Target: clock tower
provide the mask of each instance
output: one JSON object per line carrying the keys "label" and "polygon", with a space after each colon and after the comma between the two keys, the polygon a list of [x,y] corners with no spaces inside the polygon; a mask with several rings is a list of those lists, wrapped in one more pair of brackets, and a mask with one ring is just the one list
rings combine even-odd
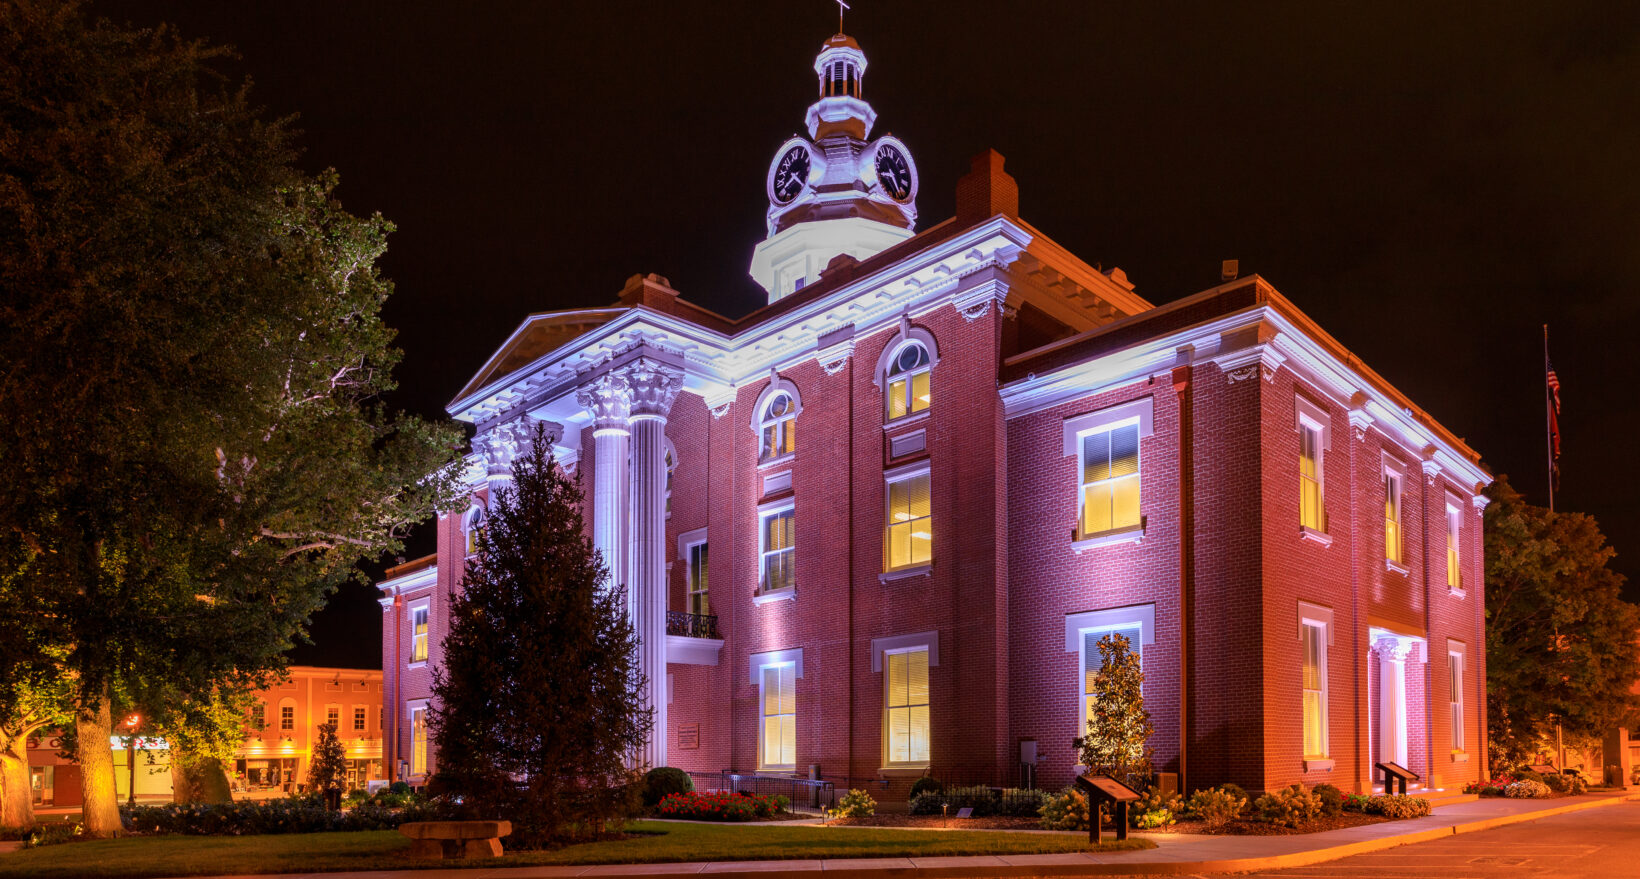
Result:
{"label": "clock tower", "polygon": [[877,113],[862,97],[862,80],[868,61],[856,40],[840,32],[824,42],[814,66],[819,82],[819,99],[809,107],[806,117],[808,137],[794,136],[778,148],[766,174],[768,237],[755,247],[749,274],[767,290],[770,303],[813,283],[832,258],[844,253],[862,261],[912,236],[916,217],[917,172],[908,147],[891,135],[868,141]]}

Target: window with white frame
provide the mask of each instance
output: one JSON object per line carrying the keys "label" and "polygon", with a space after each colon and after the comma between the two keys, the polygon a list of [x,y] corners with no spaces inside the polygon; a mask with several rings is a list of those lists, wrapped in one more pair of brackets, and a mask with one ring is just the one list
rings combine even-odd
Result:
{"label": "window with white frame", "polygon": [[1322,442],[1323,426],[1301,415],[1299,427],[1300,441],[1300,454],[1299,458],[1301,526],[1320,532],[1326,531],[1323,486],[1323,447]]}
{"label": "window with white frame", "polygon": [[887,692],[885,702],[885,741],[886,761],[888,765],[925,764],[930,760],[930,728],[929,653],[926,646],[893,652],[885,652],[883,659]]}
{"label": "window with white frame", "polygon": [[1449,663],[1449,713],[1451,732],[1451,749],[1455,752],[1463,752],[1465,748],[1464,709],[1464,655],[1462,651],[1449,649],[1448,655]]}
{"label": "window with white frame", "polygon": [[686,546],[688,612],[692,614],[705,615],[710,614],[709,590],[709,565],[708,544],[706,539]]}
{"label": "window with white frame", "polygon": [[772,592],[792,587],[794,583],[794,508],[789,506],[767,510],[761,514],[760,529],[761,578],[763,592]]}
{"label": "window with white frame", "polygon": [[430,609],[428,605],[424,604],[412,609],[412,646],[410,662],[414,663],[427,661],[428,652]]}
{"label": "window with white frame", "polygon": [[887,500],[885,546],[885,569],[891,571],[928,565],[930,561],[933,534],[931,522],[930,474],[928,469],[924,468],[919,471],[889,477],[887,484]]}
{"label": "window with white frame", "polygon": [[795,663],[785,663],[762,666],[760,674],[760,688],[762,720],[760,732],[759,768],[769,770],[790,770],[795,768]]}
{"label": "window with white frame", "polygon": [[673,480],[673,476],[676,464],[676,453],[671,443],[668,439],[664,453],[665,477],[665,491],[664,495],[665,503],[665,514],[670,517]]}
{"label": "window with white frame", "polygon": [[427,708],[423,706],[415,706],[410,708],[410,724],[412,736],[411,759],[410,771],[412,775],[425,775],[427,771]]}
{"label": "window with white frame", "polygon": [[1079,735],[1085,735],[1096,714],[1098,696],[1096,678],[1102,666],[1103,658],[1099,648],[1101,640],[1113,634],[1127,639],[1130,651],[1143,663],[1142,642],[1142,627],[1139,622],[1081,630],[1081,695],[1079,709],[1081,720]]}
{"label": "window with white frame", "polygon": [[340,706],[336,705],[328,705],[326,708],[326,723],[331,725],[339,730],[340,718]]}
{"label": "window with white frame", "polygon": [[1140,424],[1137,417],[1102,427],[1081,437],[1081,498],[1080,537],[1140,527],[1140,463],[1139,448]]}
{"label": "window with white frame", "polygon": [[1302,644],[1302,688],[1303,746],[1305,758],[1326,758],[1328,754],[1327,683],[1327,626],[1325,622],[1306,619],[1301,622]]}
{"label": "window with white frame", "polygon": [[366,731],[367,723],[367,711],[365,707],[355,706],[353,713],[353,728],[355,732],[362,732]]}
{"label": "window with white frame", "polygon": [[767,461],[793,453],[795,449],[795,423],[797,408],[795,400],[783,391],[773,395],[763,407],[761,421],[761,443],[760,460]]}
{"label": "window with white frame", "polygon": [[294,703],[287,699],[287,704],[281,704],[280,709],[280,728],[281,732],[290,732],[294,731],[295,725],[295,707]]}
{"label": "window with white frame", "polygon": [[485,519],[483,508],[476,508],[467,515],[465,526],[466,551],[469,556],[478,554],[482,542]]}
{"label": "window with white frame", "polygon": [[906,343],[897,350],[888,368],[886,379],[886,418],[892,420],[929,409],[931,397],[930,387],[931,359],[928,351],[921,342],[913,341]]}
{"label": "window with white frame", "polygon": [[1462,513],[1462,505],[1449,498],[1445,506],[1446,524],[1446,582],[1451,589],[1457,590],[1463,588],[1460,563],[1460,548]]}
{"label": "window with white frame", "polygon": [[1385,466],[1383,473],[1385,513],[1385,560],[1399,565],[1403,563],[1403,544],[1401,524],[1402,489],[1402,476],[1396,471]]}

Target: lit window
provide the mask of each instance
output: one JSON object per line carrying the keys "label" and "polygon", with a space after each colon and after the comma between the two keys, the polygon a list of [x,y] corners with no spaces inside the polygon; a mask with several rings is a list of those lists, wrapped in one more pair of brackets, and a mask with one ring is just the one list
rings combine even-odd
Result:
{"label": "lit window", "polygon": [[883,658],[886,668],[886,747],[888,765],[928,763],[930,757],[930,741],[928,654],[926,647],[886,654]]}
{"label": "lit window", "polygon": [[1113,425],[1081,437],[1081,537],[1139,527],[1140,523],[1140,493],[1139,422],[1132,421]]}
{"label": "lit window", "polygon": [[930,375],[931,361],[927,350],[920,342],[911,342],[900,348],[891,364],[887,377],[887,418],[891,420],[926,410],[930,404]]}
{"label": "lit window", "polygon": [[1385,513],[1385,556],[1388,561],[1398,564],[1403,563],[1402,552],[1401,515],[1402,488],[1400,475],[1387,469],[1383,473],[1384,483]]}
{"label": "lit window", "polygon": [[1305,620],[1302,627],[1303,637],[1302,679],[1303,705],[1303,738],[1304,756],[1308,758],[1324,758],[1328,755],[1327,713],[1326,628],[1324,624]]}
{"label": "lit window", "polygon": [[293,731],[295,727],[295,709],[293,705],[282,705],[280,709],[280,727],[281,731],[288,732]]}
{"label": "lit window", "polygon": [[708,545],[705,541],[688,546],[688,577],[687,584],[689,613],[700,615],[710,614],[708,575]]}
{"label": "lit window", "polygon": [[411,711],[412,746],[411,751],[411,775],[425,775],[427,770],[427,742],[426,707],[413,707]]}
{"label": "lit window", "polygon": [[357,732],[362,732],[366,730],[366,716],[367,718],[366,708],[362,707],[355,707],[353,714],[353,729]]}
{"label": "lit window", "polygon": [[424,605],[412,610],[413,624],[413,637],[410,662],[425,662],[428,657],[429,608]]}
{"label": "lit window", "polygon": [[1301,526],[1319,532],[1326,530],[1323,496],[1322,455],[1322,427],[1305,419],[1300,422],[1301,449],[1299,462]]}
{"label": "lit window", "polygon": [[671,516],[671,504],[673,481],[673,475],[676,464],[674,451],[669,441],[664,454],[665,476],[665,515]]}
{"label": "lit window", "polygon": [[327,706],[326,722],[334,727],[339,727],[340,710],[339,706]]}
{"label": "lit window", "polygon": [[481,546],[484,534],[485,515],[482,509],[476,509],[469,515],[466,527],[466,551],[469,556],[478,554]]}
{"label": "lit window", "polygon": [[1465,750],[1463,695],[1464,690],[1463,675],[1464,656],[1461,652],[1449,651],[1449,714],[1451,730],[1451,747],[1454,752],[1461,752]]}
{"label": "lit window", "polygon": [[763,515],[760,528],[761,564],[763,591],[770,592],[792,587],[794,583],[794,535],[793,531],[794,511],[790,506],[783,509],[768,512]]}
{"label": "lit window", "polygon": [[1449,587],[1455,590],[1463,588],[1460,562],[1460,544],[1462,511],[1460,506],[1449,501],[1446,505],[1446,580]]}
{"label": "lit window", "polygon": [[1142,661],[1142,627],[1136,623],[1113,628],[1090,629],[1082,631],[1082,695],[1080,709],[1082,720],[1082,733],[1086,734],[1088,725],[1094,720],[1097,699],[1096,676],[1101,669],[1103,658],[1099,649],[1099,642],[1107,636],[1116,635],[1127,639],[1130,651]]}
{"label": "lit window", "polygon": [[762,438],[760,460],[770,460],[795,452],[795,417],[798,411],[795,402],[789,394],[781,391],[772,397],[763,410],[761,429]]}
{"label": "lit window", "polygon": [[886,570],[892,570],[929,564],[931,558],[932,530],[930,511],[930,474],[926,471],[887,483]]}
{"label": "lit window", "polygon": [[266,726],[265,717],[265,705],[258,703],[251,708],[250,723],[253,729],[260,731]]}
{"label": "lit window", "polygon": [[795,767],[795,664],[789,663],[763,667],[760,682],[763,720],[760,732],[760,769],[791,769]]}

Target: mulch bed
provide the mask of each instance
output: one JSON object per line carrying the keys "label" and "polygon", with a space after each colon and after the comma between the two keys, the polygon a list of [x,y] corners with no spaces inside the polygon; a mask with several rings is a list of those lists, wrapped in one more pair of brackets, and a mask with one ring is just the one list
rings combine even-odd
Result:
{"label": "mulch bed", "polygon": [[[1379,823],[1389,820],[1381,816],[1347,812],[1337,817],[1323,817],[1296,828],[1281,826],[1245,819],[1234,820],[1216,828],[1209,828],[1199,822],[1185,821],[1163,828],[1135,830],[1136,833],[1238,835],[1283,835],[1306,834]],[[1039,820],[1034,818],[998,816],[948,820],[941,816],[917,816],[901,813],[887,813],[865,818],[844,818],[828,822],[835,825],[922,828],[1034,830],[1042,829]]]}

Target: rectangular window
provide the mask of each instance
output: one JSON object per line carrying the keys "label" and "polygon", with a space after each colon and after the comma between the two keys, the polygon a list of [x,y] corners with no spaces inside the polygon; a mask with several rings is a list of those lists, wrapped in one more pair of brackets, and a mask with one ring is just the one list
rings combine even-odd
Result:
{"label": "rectangular window", "polygon": [[357,732],[364,732],[366,729],[366,716],[367,718],[366,708],[362,707],[355,707],[353,714],[353,729]]}
{"label": "rectangular window", "polygon": [[920,764],[929,762],[930,721],[929,707],[928,652],[925,647],[906,651],[886,654],[884,658],[887,690],[886,705],[886,728],[887,760],[889,764]]}
{"label": "rectangular window", "polygon": [[1387,469],[1383,472],[1384,484],[1385,510],[1385,557],[1387,561],[1399,564],[1403,563],[1402,552],[1401,513],[1402,487],[1400,475]]}
{"label": "rectangular window", "polygon": [[280,730],[286,732],[293,731],[295,726],[294,721],[294,706],[286,705],[280,707]]}
{"label": "rectangular window", "polygon": [[1103,659],[1099,649],[1099,643],[1104,637],[1114,634],[1122,635],[1128,639],[1131,652],[1140,658],[1142,668],[1142,629],[1138,624],[1113,628],[1091,629],[1082,632],[1082,696],[1080,708],[1082,726],[1078,734],[1086,734],[1089,722],[1094,718],[1097,699],[1096,676],[1101,667]]}
{"label": "rectangular window", "polygon": [[1140,522],[1140,493],[1139,424],[1137,420],[1110,426],[1081,437],[1081,536],[1087,536],[1139,527]]}
{"label": "rectangular window", "polygon": [[1323,533],[1326,529],[1324,509],[1322,472],[1322,430],[1320,426],[1303,419],[1300,423],[1301,444],[1299,465],[1301,526]]}
{"label": "rectangular window", "polygon": [[250,717],[250,723],[253,729],[260,730],[264,728],[266,724],[265,717],[265,704],[259,703],[252,707]]}
{"label": "rectangular window", "polygon": [[793,532],[794,510],[789,507],[784,509],[765,513],[762,518],[760,531],[762,584],[764,592],[771,592],[792,587],[794,583],[794,536]]}
{"label": "rectangular window", "polygon": [[703,615],[710,614],[710,609],[708,590],[708,543],[702,542],[688,546],[688,613]]}
{"label": "rectangular window", "polygon": [[1465,750],[1463,695],[1464,691],[1463,676],[1464,657],[1462,653],[1449,650],[1449,714],[1451,730],[1451,747],[1454,752],[1461,752]]}
{"label": "rectangular window", "polygon": [[413,632],[412,650],[410,659],[411,663],[427,661],[428,656],[429,617],[430,613],[428,606],[423,605],[412,610]]}
{"label": "rectangular window", "polygon": [[1305,619],[1303,626],[1302,686],[1303,690],[1303,745],[1305,758],[1324,758],[1328,755],[1327,710],[1326,626]]}
{"label": "rectangular window", "polygon": [[427,709],[423,707],[412,707],[411,714],[412,746],[411,751],[411,775],[425,775],[427,770],[427,734],[426,715]]}
{"label": "rectangular window", "polygon": [[887,514],[885,548],[887,570],[927,565],[931,561],[932,531],[930,509],[930,475],[927,471],[887,483]]}
{"label": "rectangular window", "polygon": [[1446,505],[1446,579],[1449,587],[1454,590],[1463,588],[1460,564],[1461,507],[1449,501]]}
{"label": "rectangular window", "polygon": [[762,726],[760,732],[760,769],[790,769],[795,768],[795,664],[786,664],[762,667],[760,686],[762,705]]}
{"label": "rectangular window", "polygon": [[340,710],[339,706],[327,706],[326,719],[326,723],[333,725],[339,729]]}

